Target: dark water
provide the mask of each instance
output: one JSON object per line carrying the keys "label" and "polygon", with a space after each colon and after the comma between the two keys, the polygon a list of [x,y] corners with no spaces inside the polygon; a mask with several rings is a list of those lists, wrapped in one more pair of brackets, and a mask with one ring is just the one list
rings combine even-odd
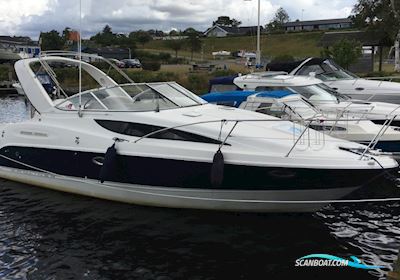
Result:
{"label": "dark water", "polygon": [[[224,279],[384,279],[386,272],[390,270],[397,256],[400,245],[400,203],[360,204],[330,206],[315,214],[288,215],[217,213],[211,212],[140,207],[104,201],[61,193],[0,180],[0,279]],[[296,258],[313,253],[325,253],[347,258],[354,255],[368,264],[381,265],[386,269],[368,271],[346,268],[298,268],[294,266]],[[23,100],[3,97],[0,101],[0,121],[18,121],[27,117]],[[389,191],[392,195],[400,192],[391,184],[384,189],[376,185],[377,192]]]}

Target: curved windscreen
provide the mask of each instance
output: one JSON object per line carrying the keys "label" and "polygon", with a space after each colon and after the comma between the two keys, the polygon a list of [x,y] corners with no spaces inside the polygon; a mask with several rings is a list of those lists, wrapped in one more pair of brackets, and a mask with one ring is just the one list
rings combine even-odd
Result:
{"label": "curved windscreen", "polygon": [[323,87],[321,87],[317,84],[313,84],[315,85],[299,86],[293,86],[289,87],[290,90],[301,95],[312,103],[314,101],[321,102],[334,103],[338,103],[339,101],[337,97],[330,92],[326,91]]}
{"label": "curved windscreen", "polygon": [[61,102],[56,108],[63,110],[78,110],[81,103],[81,110],[108,111],[155,111],[194,106],[201,105],[205,103],[204,101],[189,91],[175,83],[171,82],[169,83],[137,84],[129,84],[93,90],[89,90],[80,94],[77,94]]}
{"label": "curved windscreen", "polygon": [[307,64],[307,63],[303,66],[297,71],[296,75],[308,75],[313,72],[315,73],[316,77],[324,81],[344,80],[347,79],[357,79],[358,77],[352,73],[349,72],[344,69],[332,61],[328,59],[319,64]]}
{"label": "curved windscreen", "polygon": [[294,99],[290,100],[286,100],[282,103],[286,106],[285,110],[287,111],[287,110],[291,111],[291,114],[296,115],[303,119],[307,119],[314,118],[318,113],[319,115],[319,111],[317,110],[309,104],[301,99]]}

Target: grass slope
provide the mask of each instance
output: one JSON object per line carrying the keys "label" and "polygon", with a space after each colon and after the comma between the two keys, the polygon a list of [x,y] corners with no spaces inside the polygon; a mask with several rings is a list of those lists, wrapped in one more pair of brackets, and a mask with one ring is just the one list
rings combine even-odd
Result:
{"label": "grass slope", "polygon": [[[261,38],[261,42],[262,56],[271,58],[282,55],[291,55],[298,58],[313,56],[319,56],[321,49],[318,44],[323,32],[307,32],[305,33],[291,33],[285,34],[263,35]],[[256,36],[242,36],[238,37],[212,38],[203,38],[204,58],[211,58],[211,53],[214,51],[226,50],[227,51],[236,51],[241,50],[254,51],[256,48]],[[167,47],[164,41],[151,41],[144,46],[144,49],[152,51],[167,51],[174,55],[174,52]],[[190,57],[190,53],[187,49],[183,49],[177,54],[180,56]],[[197,58],[201,57],[199,52],[194,55]]]}

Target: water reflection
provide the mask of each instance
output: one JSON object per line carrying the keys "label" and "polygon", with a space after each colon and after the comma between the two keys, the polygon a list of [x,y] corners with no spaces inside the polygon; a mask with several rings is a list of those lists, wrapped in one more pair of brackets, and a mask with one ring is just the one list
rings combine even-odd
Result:
{"label": "water reflection", "polygon": [[30,116],[30,107],[24,97],[16,95],[10,95],[6,96],[0,97],[0,123],[12,123],[17,122],[28,119]]}

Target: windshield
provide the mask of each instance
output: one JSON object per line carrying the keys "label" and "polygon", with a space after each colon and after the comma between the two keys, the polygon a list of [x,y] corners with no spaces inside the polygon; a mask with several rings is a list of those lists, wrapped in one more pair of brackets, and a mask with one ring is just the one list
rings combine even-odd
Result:
{"label": "windshield", "polygon": [[333,95],[339,99],[341,101],[347,101],[351,99],[352,98],[348,96],[341,93],[340,93],[332,88],[322,83],[320,84],[316,84],[316,86],[317,86]]}
{"label": "windshield", "polygon": [[313,84],[315,85],[299,86],[295,86],[289,87],[290,90],[301,95],[312,103],[315,101],[322,103],[339,103],[339,101],[337,97],[331,93],[327,91],[322,87],[317,84]]}
{"label": "windshield", "polygon": [[289,114],[294,115],[292,114],[299,116],[303,119],[307,119],[315,117],[319,112],[301,99],[292,99],[294,100],[289,100],[281,102],[286,106],[286,111],[290,110],[291,112],[292,113],[288,112]]}
{"label": "windshield", "polygon": [[62,110],[78,110],[81,103],[82,105],[82,110],[107,111],[154,111],[178,108],[201,105],[206,103],[189,91],[175,83],[169,83],[137,84],[130,84],[92,90],[85,91],[81,95],[77,94],[65,100],[56,107]]}
{"label": "windshield", "polygon": [[322,62],[321,64],[305,65],[295,74],[300,75],[308,75],[313,72],[315,73],[316,77],[324,81],[331,81],[349,79],[357,79],[358,77],[352,73],[349,72],[330,60],[328,59]]}

